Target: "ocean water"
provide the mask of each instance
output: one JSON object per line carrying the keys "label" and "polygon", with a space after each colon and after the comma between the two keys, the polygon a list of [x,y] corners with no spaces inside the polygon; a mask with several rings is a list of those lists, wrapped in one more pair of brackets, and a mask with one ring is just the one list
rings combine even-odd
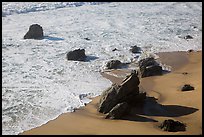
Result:
{"label": "ocean water", "polygon": [[[104,68],[104,64],[111,59],[118,59],[125,63],[138,60],[141,58],[153,55],[158,52],[173,51],[185,51],[191,49],[198,50],[202,50],[202,3],[192,2],[147,3],[147,2],[120,3],[86,2],[23,2],[3,2],[2,5],[2,130],[3,134],[18,134],[22,132],[44,124],[65,112],[71,112],[91,101],[89,97],[100,95],[103,90],[111,85],[110,81],[102,77],[100,73]],[[39,24],[43,27],[45,38],[41,40],[23,39],[30,25],[35,23]],[[66,60],[66,52],[79,48],[84,48],[88,57],[85,62],[71,61]],[[130,47],[136,45],[142,48],[142,54],[133,54],[129,51]],[[187,35],[191,35],[194,39],[182,39]],[[113,52],[114,47],[119,50]],[[84,39],[89,38],[89,40]]]}

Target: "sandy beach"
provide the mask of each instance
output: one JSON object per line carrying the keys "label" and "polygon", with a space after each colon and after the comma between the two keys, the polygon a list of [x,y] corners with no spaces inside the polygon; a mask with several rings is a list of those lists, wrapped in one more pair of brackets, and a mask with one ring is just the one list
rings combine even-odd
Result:
{"label": "sandy beach", "polygon": [[[26,131],[20,134],[27,135],[51,135],[55,134],[62,135],[77,135],[112,135],[116,134],[120,135],[124,134],[141,135],[198,135],[202,134],[202,65],[202,51],[193,52],[172,52],[158,53],[160,60],[163,64],[171,65],[172,71],[161,76],[154,76],[142,78],[140,82],[140,90],[146,92],[149,98],[144,107],[131,112],[131,116],[127,116],[122,120],[114,120],[104,119],[105,115],[97,112],[97,103],[99,102],[100,96],[93,98],[92,102],[81,108],[72,113],[67,113],[60,115],[57,119],[50,121],[46,124],[28,131]],[[172,119],[180,121],[187,124],[186,131],[178,132],[169,132],[163,131],[158,127],[164,119]],[[122,80],[122,78],[118,78],[107,74],[101,74],[113,82],[120,83]],[[185,84],[189,84],[195,87],[195,90],[189,91],[181,91],[181,87]],[[111,72],[117,75],[124,75],[128,73],[128,70],[116,70]],[[187,75],[182,73],[187,72]]]}

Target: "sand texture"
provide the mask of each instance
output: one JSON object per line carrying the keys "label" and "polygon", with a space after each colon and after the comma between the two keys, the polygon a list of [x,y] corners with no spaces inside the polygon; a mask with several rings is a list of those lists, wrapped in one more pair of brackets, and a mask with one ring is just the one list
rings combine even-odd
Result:
{"label": "sand texture", "polygon": [[[160,57],[161,62],[172,66],[172,71],[161,76],[155,76],[143,78],[142,77],[140,85],[140,90],[146,92],[148,96],[147,100],[143,107],[132,109],[131,114],[125,117],[121,120],[114,120],[104,119],[105,115],[97,112],[97,105],[99,101],[100,97],[101,96],[94,98],[92,102],[81,108],[72,113],[67,113],[60,115],[57,119],[50,121],[46,124],[28,131],[23,132],[24,135],[29,134],[37,135],[44,134],[68,134],[97,135],[129,134],[140,135],[188,135],[197,135],[202,134],[202,83],[201,85],[202,77],[202,51],[196,52],[175,52],[157,53]],[[169,132],[163,131],[158,127],[164,119],[172,119],[180,121],[187,124],[186,131],[176,132]],[[108,78],[113,82],[120,83],[127,73],[128,75],[128,70],[115,70],[108,74],[101,74]],[[189,84],[195,87],[195,90],[189,91],[181,91],[181,87],[185,84]],[[182,73],[187,72],[187,75]],[[114,74],[116,75],[109,75]]]}

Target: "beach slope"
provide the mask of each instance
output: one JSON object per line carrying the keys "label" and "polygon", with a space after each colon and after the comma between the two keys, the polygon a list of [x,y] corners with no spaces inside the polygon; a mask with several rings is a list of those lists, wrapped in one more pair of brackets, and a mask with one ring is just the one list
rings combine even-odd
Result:
{"label": "beach slope", "polygon": [[[50,121],[46,124],[28,131],[21,133],[24,135],[32,134],[33,135],[56,134],[62,135],[63,134],[72,135],[70,134],[89,135],[99,135],[103,134],[106,135],[121,134],[148,135],[175,135],[179,134],[188,135],[197,135],[202,134],[202,63],[202,50],[197,52],[179,52],[157,53],[159,54],[161,62],[172,66],[172,71],[161,76],[155,76],[143,78],[141,80],[140,86],[140,90],[144,91],[148,94],[148,98],[142,110],[136,109],[133,111],[131,116],[127,116],[124,120],[114,120],[104,119],[104,115],[97,112],[97,103],[99,102],[100,96],[93,99],[93,101],[85,106],[79,109],[72,113],[67,113],[60,115],[57,119]],[[170,132],[162,131],[158,126],[166,119],[172,119],[180,121],[187,124],[186,131],[178,132]],[[181,91],[181,87],[185,84],[189,84],[195,87],[195,90],[189,91]],[[107,75],[103,75],[111,80],[119,83],[121,78],[119,78],[105,74]],[[115,75],[119,74],[117,71],[114,71]],[[123,73],[122,69],[119,73]],[[128,73],[126,71],[124,73]]]}

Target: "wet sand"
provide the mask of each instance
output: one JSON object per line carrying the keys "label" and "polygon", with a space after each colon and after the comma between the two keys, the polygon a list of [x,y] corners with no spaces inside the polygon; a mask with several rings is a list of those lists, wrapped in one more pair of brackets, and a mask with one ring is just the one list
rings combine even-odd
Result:
{"label": "wet sand", "polygon": [[[140,82],[140,90],[146,92],[148,96],[147,100],[143,108],[132,109],[131,115],[123,117],[123,120],[114,120],[104,119],[105,115],[97,112],[97,105],[101,96],[94,98],[92,102],[72,113],[67,113],[60,115],[57,119],[50,121],[46,124],[28,131],[21,133],[24,135],[32,134],[33,135],[43,135],[47,134],[70,135],[108,135],[119,134],[150,135],[197,135],[202,134],[202,61],[202,50],[197,52],[175,52],[157,53],[160,57],[161,62],[172,66],[172,71],[161,76],[155,76],[142,78]],[[180,121],[187,124],[186,131],[176,132],[166,132],[158,128],[159,124],[166,119],[172,119]],[[101,74],[105,77],[118,84],[122,81],[122,77],[128,74],[129,70],[115,70],[108,74]],[[195,87],[195,90],[189,91],[181,91],[180,89],[185,84],[190,84]],[[183,74],[183,72],[187,72],[189,74]]]}

